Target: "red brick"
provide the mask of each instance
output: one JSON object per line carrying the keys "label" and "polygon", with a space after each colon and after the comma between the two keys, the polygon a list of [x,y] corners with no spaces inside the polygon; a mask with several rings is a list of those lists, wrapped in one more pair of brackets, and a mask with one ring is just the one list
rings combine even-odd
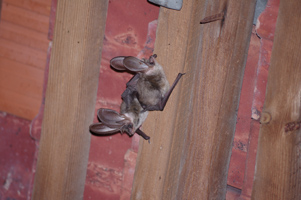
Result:
{"label": "red brick", "polygon": [[227,184],[230,186],[240,189],[242,189],[243,184],[246,161],[247,153],[237,149],[232,149],[232,153],[231,157],[230,162],[231,163],[229,167]]}
{"label": "red brick", "polygon": [[121,192],[120,200],[126,200],[130,199],[132,187],[134,177],[135,167],[136,163],[137,153],[131,150],[128,150],[125,155],[124,159],[125,161],[125,165],[123,171],[123,180]]}
{"label": "red brick", "polygon": [[256,156],[257,150],[258,140],[260,124],[258,122],[254,121],[253,121],[251,125],[249,144],[247,155],[247,159],[245,171],[244,181],[242,190],[241,199],[245,199],[246,200],[251,198],[252,189],[254,176],[256,160]]}
{"label": "red brick", "polygon": [[0,131],[1,135],[0,146],[0,180],[1,184],[0,193],[0,199],[12,199],[25,200],[27,199],[28,191],[30,191],[30,182],[33,177],[32,166],[34,160],[34,156],[36,149],[35,141],[30,137],[29,130],[30,121],[8,114],[4,112],[0,112]]}
{"label": "red brick", "polygon": [[256,27],[257,26],[256,30],[258,34],[261,38],[267,39],[273,41],[274,37],[275,30],[276,26],[276,21],[277,19],[279,6],[280,0],[269,0],[266,6],[266,8],[259,17],[257,23]]}

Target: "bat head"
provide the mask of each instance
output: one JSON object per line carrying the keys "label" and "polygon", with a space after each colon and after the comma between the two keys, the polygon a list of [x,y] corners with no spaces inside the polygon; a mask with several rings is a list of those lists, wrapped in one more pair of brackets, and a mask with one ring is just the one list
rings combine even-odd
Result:
{"label": "bat head", "polygon": [[157,58],[157,56],[158,55],[155,54],[151,55],[147,62],[149,63],[149,65],[153,66],[157,64],[158,64],[155,58]]}
{"label": "bat head", "polygon": [[124,115],[120,114],[114,110],[102,108],[98,110],[98,114],[97,115],[100,122],[98,123],[93,124],[89,127],[91,132],[98,135],[109,135],[120,132],[122,133],[126,133],[130,136],[134,134],[135,132],[136,131],[131,119]]}

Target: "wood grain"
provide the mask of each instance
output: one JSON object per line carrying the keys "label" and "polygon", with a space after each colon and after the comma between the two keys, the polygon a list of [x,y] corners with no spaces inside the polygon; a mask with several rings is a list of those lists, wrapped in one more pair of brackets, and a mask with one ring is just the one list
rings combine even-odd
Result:
{"label": "wood grain", "polygon": [[34,99],[27,95],[23,95],[17,92],[1,88],[0,91],[0,95],[1,99],[0,103],[0,107],[6,109],[5,111],[10,113],[14,113],[16,115],[24,118],[29,120],[34,118],[37,114],[39,110],[41,103],[41,99]]}
{"label": "wood grain", "polygon": [[36,200],[45,199],[62,199],[71,200],[82,199],[84,189],[90,143],[89,125],[93,122],[94,109],[96,100],[102,44],[104,33],[108,2],[107,0],[90,0],[86,1],[76,0],[67,0],[65,1],[58,1],[53,46],[50,62],[48,83],[46,93],[45,106],[40,145],[32,199]]}
{"label": "wood grain", "polygon": [[47,34],[48,32],[49,16],[42,15],[38,13],[33,12],[29,10],[9,4],[4,3],[2,6],[2,13],[1,20],[7,21],[28,28],[35,30],[39,32],[45,33]]}
{"label": "wood grain", "polygon": [[13,114],[26,119],[32,120],[38,113],[42,98],[42,91],[44,72],[43,73],[46,63],[47,51],[49,42],[47,38],[49,19],[49,15],[51,0],[4,0],[2,6],[2,12],[0,24],[0,74],[0,110]]}
{"label": "wood grain", "polygon": [[[132,195],[131,199],[225,199],[227,174],[236,122],[236,117],[241,86],[251,32],[255,1],[251,0],[242,2],[232,1],[222,1],[188,0],[183,2],[182,11],[176,11],[160,8],[160,12],[156,39],[155,52],[158,56],[158,62],[162,64],[171,83],[178,72],[186,73],[173,93],[163,112],[152,112],[143,127],[144,131],[151,136],[151,144],[141,141],[139,150]],[[199,20],[212,15],[225,11],[225,20],[201,25]]]}
{"label": "wood grain", "polygon": [[301,59],[300,55],[301,49],[301,1],[291,1],[287,2],[281,1],[280,4],[271,59],[271,64],[269,68],[269,73],[265,101],[262,116],[257,155],[256,166],[252,196],[253,200],[262,199],[268,200],[283,199],[295,200],[300,199],[301,185],[301,130],[296,128],[286,131],[285,129],[287,124],[291,122],[297,124],[301,119]]}
{"label": "wood grain", "polygon": [[3,3],[14,5],[14,6],[26,9],[40,14],[44,15],[48,17],[50,14],[51,5],[51,1],[45,0],[3,0]]}
{"label": "wood grain", "polygon": [[46,53],[39,50],[34,49],[5,39],[0,38],[0,56],[4,58],[5,58],[18,62],[38,68],[43,69],[45,68],[47,55],[46,54]]}
{"label": "wood grain", "polygon": [[3,89],[9,90],[20,94],[37,100],[41,100],[42,89],[43,85],[43,81],[44,71],[40,69],[25,65],[20,64],[20,63],[5,59],[4,59],[0,57],[1,68],[0,69],[0,88]]}
{"label": "wood grain", "polygon": [[[23,118],[30,120],[34,118],[38,112],[42,101],[41,94],[42,96],[42,89],[44,72],[36,68],[32,68],[29,66],[25,66],[25,69],[33,69],[31,70],[17,70],[16,65],[3,65],[2,59],[0,58],[1,67],[0,70],[0,98],[1,96],[0,107],[1,109],[5,109],[6,112],[12,113]],[[21,73],[24,71],[26,75],[26,71],[32,71],[32,74],[29,74],[29,76],[26,76]],[[7,66],[11,69],[6,70]]]}
{"label": "wood grain", "polygon": [[0,28],[0,38],[11,41],[15,43],[45,52],[44,54],[46,54],[48,48],[49,42],[45,33],[38,32],[32,29],[28,28],[18,25],[5,21],[1,21]]}

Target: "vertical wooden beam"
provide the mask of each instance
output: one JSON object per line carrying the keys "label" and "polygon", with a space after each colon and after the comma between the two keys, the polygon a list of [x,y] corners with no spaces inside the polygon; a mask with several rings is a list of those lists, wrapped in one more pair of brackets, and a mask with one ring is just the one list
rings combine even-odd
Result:
{"label": "vertical wooden beam", "polygon": [[47,199],[82,199],[83,195],[86,173],[90,143],[89,125],[92,121],[94,112],[98,82],[102,43],[104,35],[108,1],[106,0],[90,0],[86,1],[76,0],[66,0],[64,1],[58,1],[54,36],[54,40],[50,64],[48,84],[46,94],[46,99],[39,153],[34,185],[33,195],[32,199],[36,200]]}
{"label": "vertical wooden beam", "polygon": [[[171,96],[164,112],[152,112],[143,127],[144,131],[151,136],[151,144],[141,141],[138,157],[132,194],[132,199],[225,199],[227,174],[234,133],[239,98],[251,30],[255,4],[255,0],[241,1],[227,1],[185,0],[181,11],[175,11],[161,8],[159,18],[155,49],[159,61],[164,68],[171,83],[179,71],[186,74]],[[225,12],[225,19],[206,24],[199,24],[200,20],[208,16],[217,14],[223,11]]]}
{"label": "vertical wooden beam", "polygon": [[301,195],[301,100],[301,58],[300,54],[301,50],[301,2],[296,0],[294,1],[280,1],[279,12],[277,22],[269,72],[265,102],[261,118],[261,124],[258,147],[252,199],[256,200],[259,199],[271,200],[278,199],[300,199]]}

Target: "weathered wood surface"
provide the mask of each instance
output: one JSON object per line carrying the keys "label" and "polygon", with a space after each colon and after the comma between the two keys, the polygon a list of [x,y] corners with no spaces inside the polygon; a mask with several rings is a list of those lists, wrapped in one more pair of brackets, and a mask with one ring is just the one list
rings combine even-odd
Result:
{"label": "weathered wood surface", "polygon": [[90,143],[90,139],[89,126],[93,118],[96,99],[101,54],[101,50],[105,26],[108,0],[90,0],[86,1],[76,0],[68,0],[64,1],[58,1],[53,48],[50,63],[48,84],[46,94],[46,99],[40,146],[32,200],[49,199],[82,199],[84,188]]}
{"label": "weathered wood surface", "polygon": [[252,195],[252,199],[257,200],[276,200],[280,199],[287,200],[287,199],[294,200],[300,199],[301,195],[301,133],[300,129],[301,121],[301,58],[300,54],[301,50],[301,1],[281,1],[280,4],[272,53],[265,101],[262,116],[256,164],[256,169]]}
{"label": "weathered wood surface", "polygon": [[49,41],[47,38],[51,0],[3,0],[0,9],[0,96],[0,110],[13,114],[26,119],[32,120],[38,113],[42,100],[43,75],[46,64],[47,50],[49,45]]}
{"label": "weathered wood surface", "polygon": [[[227,174],[236,120],[237,108],[252,25],[255,2],[254,0],[240,2],[236,1],[221,1],[185,0],[181,11],[175,11],[161,8],[159,18],[155,50],[158,57],[158,62],[162,64],[171,83],[179,72],[187,73],[180,81],[163,112],[151,112],[143,127],[144,131],[151,136],[151,144],[141,140],[136,169],[131,199],[225,199]],[[201,25],[200,20],[208,16],[217,14],[225,10],[225,20]]]}

